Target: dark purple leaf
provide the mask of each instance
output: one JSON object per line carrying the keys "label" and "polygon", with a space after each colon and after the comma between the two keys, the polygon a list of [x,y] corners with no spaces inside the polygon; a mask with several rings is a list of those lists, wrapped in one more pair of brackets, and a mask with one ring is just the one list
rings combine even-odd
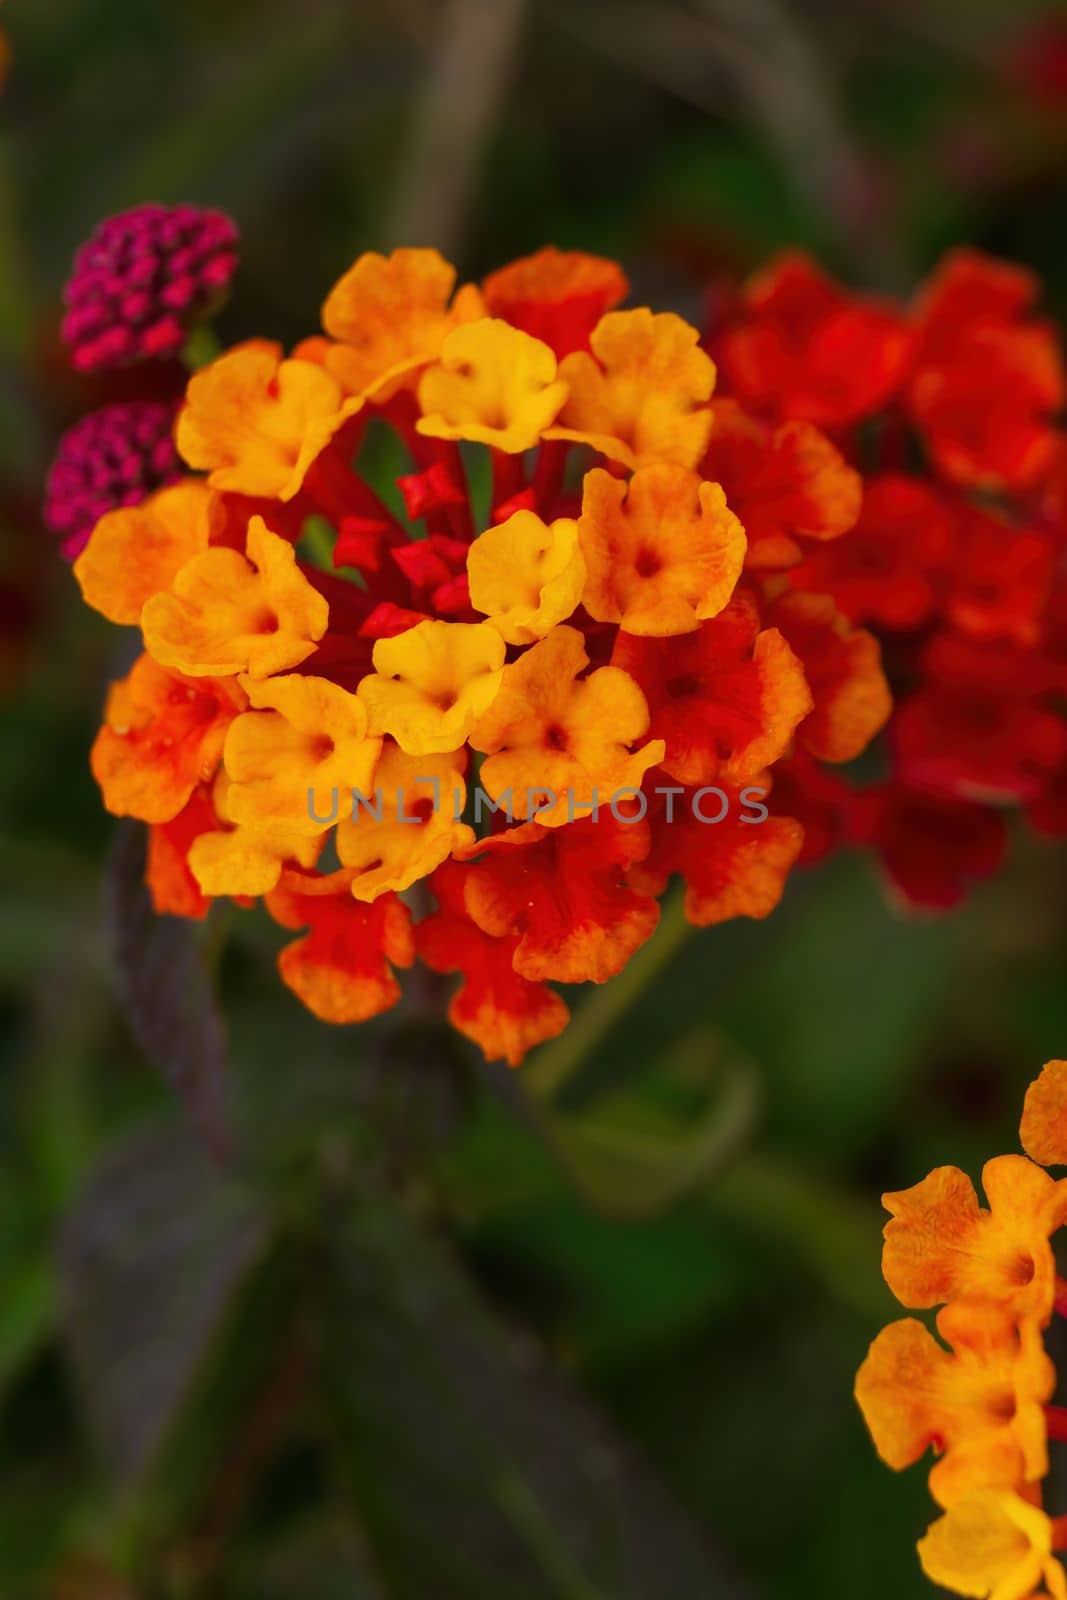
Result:
{"label": "dark purple leaf", "polygon": [[60,1260],[64,1326],[90,1425],[118,1479],[133,1482],[146,1471],[173,1430],[225,1322],[265,1254],[270,1234],[257,1198],[213,1163],[188,1127],[171,1123],[142,1132],[107,1157],[80,1197],[60,1237]]}
{"label": "dark purple leaf", "polygon": [[118,827],[106,879],[106,912],[123,1006],[138,1044],[186,1105],[201,1137],[220,1160],[228,1156],[230,1136],[226,1102],[226,1036],[214,988],[204,963],[197,925],[184,919],[156,914],[145,884],[146,833],[142,824],[124,820]]}
{"label": "dark purple leaf", "polygon": [[400,1600],[568,1600],[738,1600],[744,1589],[651,1472],[572,1385],[550,1367],[533,1341],[497,1320],[450,1256],[397,1212],[371,1201],[360,1201],[330,1223],[334,1261],[323,1367],[359,1516],[392,1596]]}

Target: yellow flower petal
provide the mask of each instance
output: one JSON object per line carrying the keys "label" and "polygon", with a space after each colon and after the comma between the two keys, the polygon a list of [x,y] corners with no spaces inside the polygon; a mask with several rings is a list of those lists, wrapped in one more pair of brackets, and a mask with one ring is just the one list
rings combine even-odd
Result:
{"label": "yellow flower petal", "polygon": [[143,608],[142,623],[147,647],[155,659],[192,676],[248,673],[257,679],[296,665],[310,655],[328,627],[328,603],[298,570],[292,544],[270,531],[257,515],[248,524],[246,557],[228,547],[214,547],[193,558],[175,576],[171,592],[154,595]]}
{"label": "yellow flower petal", "polygon": [[439,362],[425,373],[419,385],[419,402],[423,415],[417,425],[419,432],[433,437],[478,441],[509,453],[520,453],[534,446],[557,415],[567,395],[567,385],[557,379],[557,358],[548,346],[500,320],[487,318],[456,329],[446,338]]}
{"label": "yellow flower petal", "polygon": [[1015,1494],[991,1491],[978,1493],[952,1506],[929,1530],[918,1546],[922,1568],[931,1581],[960,1594],[987,1600],[1030,1600],[1043,1580],[1054,1600],[1063,1600],[1067,1590],[1062,1565],[1051,1556],[1051,1523],[1047,1515]]}
{"label": "yellow flower petal", "polygon": [[585,579],[585,564],[578,544],[577,523],[564,517],[547,525],[531,511],[519,511],[502,523],[485,531],[470,547],[467,563],[471,603],[475,610],[485,613],[507,644],[525,645],[545,636],[553,626],[569,617],[580,603]]}
{"label": "yellow flower petal", "polygon": [[193,841],[188,854],[189,866],[203,893],[210,896],[260,896],[268,893],[278,885],[284,863],[292,860],[308,870],[316,864],[321,848],[321,836],[312,837],[281,825],[251,827],[233,824],[228,801],[230,780],[221,768],[213,786],[212,798],[217,816],[228,826],[201,834]]}
{"label": "yellow flower petal", "polygon": [[504,641],[498,631],[487,623],[469,624],[427,620],[399,634],[375,643],[372,660],[377,672],[361,680],[357,692],[367,708],[371,733],[391,735],[407,755],[441,754],[461,748],[478,716],[490,705],[499,688],[505,653]]}
{"label": "yellow flower petal", "polygon": [[338,823],[337,852],[343,865],[356,870],[351,892],[357,899],[370,902],[389,890],[401,892],[434,870],[449,855],[474,841],[473,829],[459,821],[466,801],[466,788],[457,758],[451,754],[409,756],[392,744],[385,746],[376,774],[374,792],[354,807],[352,815]]}
{"label": "yellow flower petal", "polygon": [[382,742],[367,735],[367,711],[361,700],[328,680],[296,673],[261,681],[242,679],[253,709],[236,718],[227,734],[223,756],[230,783],[226,802],[234,822],[255,826],[281,826],[297,834],[312,836],[324,832],[351,809],[352,791],[370,792]]}
{"label": "yellow flower petal", "polygon": [[228,352],[190,378],[186,393],[186,404],[178,418],[176,440],[180,453],[191,466],[208,472],[210,485],[218,489],[288,501],[299,491],[309,468],[345,422],[363,407],[361,398],[345,399],[339,383],[319,365],[304,360],[283,360],[279,346],[255,340]]}

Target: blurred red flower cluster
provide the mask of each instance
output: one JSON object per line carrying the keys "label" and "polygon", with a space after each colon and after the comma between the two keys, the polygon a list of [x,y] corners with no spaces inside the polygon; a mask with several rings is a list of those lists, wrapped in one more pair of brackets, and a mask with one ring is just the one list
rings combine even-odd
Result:
{"label": "blurred red flower cluster", "polygon": [[1035,829],[1052,836],[1067,835],[1067,567],[1067,443],[1056,422],[1066,394],[1057,332],[1035,312],[1040,286],[1030,272],[970,250],[957,250],[939,265],[908,308],[847,293],[801,254],[783,256],[747,285],[710,327],[706,341],[719,365],[720,387],[770,423],[817,423],[864,476],[863,511],[848,538],[818,545],[787,574],[790,586],[831,596],[843,615],[878,634],[895,699],[882,780],[857,792],[801,753],[776,773],[775,804],[806,823],[805,859],[815,860],[846,839],[875,848],[896,891],[912,906],[948,908],[1000,864],[1006,844],[1005,809],[1022,806]]}

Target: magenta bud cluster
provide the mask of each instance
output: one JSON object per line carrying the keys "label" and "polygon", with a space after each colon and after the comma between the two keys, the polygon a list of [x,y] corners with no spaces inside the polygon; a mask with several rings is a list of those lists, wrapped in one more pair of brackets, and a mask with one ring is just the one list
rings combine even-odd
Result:
{"label": "magenta bud cluster", "polygon": [[177,406],[149,400],[110,404],[83,417],[62,436],[47,480],[44,512],[47,525],[60,538],[63,554],[72,561],[83,550],[99,518],[111,510],[140,503],[152,492],[180,478],[182,470],[172,435]]}
{"label": "magenta bud cluster", "polygon": [[224,295],[238,263],[238,231],[232,219],[221,211],[182,204],[169,207],[148,203],[102,221],[77,253],[64,296],[67,309],[61,330],[76,369],[86,371],[122,365],[142,359],[174,356],[180,350],[193,323],[212,311]]}

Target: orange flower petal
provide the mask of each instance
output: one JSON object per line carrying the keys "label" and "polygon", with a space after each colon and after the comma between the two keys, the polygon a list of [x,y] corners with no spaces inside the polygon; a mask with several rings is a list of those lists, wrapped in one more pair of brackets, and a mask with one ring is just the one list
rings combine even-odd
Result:
{"label": "orange flower petal", "polygon": [[939,581],[954,543],[957,507],[922,479],[895,472],[883,472],[864,478],[861,515],[847,537],[808,551],[804,563],[790,574],[794,588],[831,596],[841,611],[855,623],[871,622],[896,630],[914,629],[928,618],[937,600]]}
{"label": "orange flower petal", "polygon": [[347,392],[383,402],[439,356],[445,338],[456,327],[483,315],[481,296],[473,285],[464,286],[451,300],[457,272],[435,249],[399,248],[386,257],[371,251],[362,255],[332,289],[323,307],[323,326],[339,343],[322,354],[322,361]]}
{"label": "orange flower petal", "polygon": [[519,818],[535,817],[545,827],[563,826],[598,800],[605,805],[622,791],[639,787],[646,770],[663,757],[663,741],[651,741],[634,752],[630,747],[648,731],[648,709],[642,693],[632,679],[618,667],[605,666],[584,678],[578,676],[589,663],[582,634],[562,624],[506,668],[497,697],[471,730],[470,744],[487,755],[479,779],[493,799]]}
{"label": "orange flower petal", "polygon": [[940,1504],[948,1505],[979,1489],[1008,1488],[1041,1479],[1048,1471],[1046,1428],[1043,1408],[1055,1390],[1056,1371],[1043,1349],[1040,1332],[1031,1321],[1019,1326],[999,1305],[956,1300],[939,1314],[937,1331],[952,1349],[946,1351],[915,1318],[895,1322],[878,1334],[856,1378],[856,1397],[881,1458],[897,1471],[912,1464],[931,1447],[940,1458],[931,1471],[930,1489]]}
{"label": "orange flower petal", "polygon": [[721,483],[728,503],[744,527],[748,543],[746,566],[764,571],[785,569],[801,561],[806,541],[834,541],[853,527],[861,509],[863,480],[822,433],[808,422],[787,422],[773,429],[746,415],[734,401],[718,401],[712,408],[714,422],[710,442],[699,469],[702,477]]}
{"label": "orange flower petal", "polygon": [[801,662],[814,700],[814,708],[801,726],[799,736],[806,748],[819,759],[830,762],[848,762],[860,754],[889,719],[893,702],[881,663],[881,649],[873,634],[851,627],[828,596],[789,592],[768,609],[767,620],[777,626]]}
{"label": "orange flower petal", "polygon": [[1007,323],[1026,313],[1039,298],[1040,281],[1036,274],[1023,266],[997,258],[970,247],[960,247],[947,252],[916,294],[913,309],[921,343],[918,359],[925,362],[943,355],[975,324]]}
{"label": "orange flower petal", "polygon": [[544,984],[531,982],[513,969],[518,938],[495,938],[482,931],[468,914],[465,902],[466,869],[453,861],[440,867],[431,881],[439,909],[416,927],[418,953],[434,972],[461,972],[463,980],[448,1009],[451,1025],[478,1045],[488,1060],[502,1059],[516,1067],[532,1047],[563,1032],[570,1015],[562,998]]}
{"label": "orange flower petal", "polygon": [[889,1287],[904,1305],[923,1309],[968,1296],[996,1301],[1015,1317],[1031,1317],[1043,1325],[1051,1313],[1055,1272],[1049,1236],[1067,1216],[1067,1190],[1022,1156],[1005,1155],[987,1162],[982,1175],[990,1209],[981,1207],[970,1179],[956,1167],[939,1168],[910,1190],[885,1195],[882,1200],[892,1219],[886,1226],[882,1269]]}
{"label": "orange flower petal", "polygon": [[1027,488],[1052,464],[1060,439],[1050,420],[1064,405],[1067,388],[1058,342],[1051,327],[1027,315],[1040,290],[1037,278],[1026,270],[966,248],[948,253],[916,299],[916,348],[907,400],[912,415],[941,474],[967,486],[1018,490]]}
{"label": "orange flower petal", "polygon": [[[686,883],[684,907],[687,920],[696,927],[711,926],[741,916],[763,920],[779,905],[789,873],[803,845],[803,827],[791,817],[770,816],[762,822],[743,821],[738,796],[721,788],[708,793],[699,789],[672,799],[671,821],[660,812],[653,817],[653,846],[647,859],[632,869],[629,880],[635,888],[659,894],[673,872],[680,874]],[[712,820],[723,808],[723,795],[728,809],[719,821]]]}
{"label": "orange flower petal", "polygon": [[717,617],[703,623],[696,632],[664,640],[641,638],[619,631],[611,660],[634,678],[649,702],[651,734],[665,740],[664,770],[683,784],[746,783],[779,759],[789,747],[796,727],[812,709],[812,697],[798,659],[777,629],[760,630],[758,610],[750,596],[738,594]]}
{"label": "orange flower petal", "polygon": [[207,548],[223,514],[216,496],[201,480],[190,479],[160,490],[138,505],[109,512],[98,521],[88,543],[72,567],[86,602],[117,624],[138,624],[144,603],[156,593],[169,589],[176,574],[187,562]]}
{"label": "orange flower petal", "polygon": [[208,481],[214,488],[287,501],[298,492],[310,467],[342,426],[362,408],[362,399],[345,399],[339,384],[320,366],[306,361],[282,359],[281,347],[255,340],[229,351],[191,377],[176,428],[177,446],[188,464],[209,474]]}
{"label": "orange flower petal", "polygon": [[1059,353],[1052,333],[1042,328],[1008,327],[974,329],[965,348],[955,353],[947,365],[919,371],[911,385],[910,410],[941,473],[958,483],[985,489],[1018,491],[1030,488],[1053,461],[1060,438],[1049,419],[1064,406],[1065,381]]}
{"label": "orange flower petal", "polygon": [[590,335],[602,316],[626,296],[630,286],[621,268],[611,260],[577,251],[563,252],[551,245],[491,273],[482,284],[488,314],[501,318],[550,346],[561,359],[572,351],[588,347]]}
{"label": "orange flower petal", "polygon": [[590,336],[592,354],[578,350],[564,359],[559,372],[571,391],[556,426],[546,436],[584,443],[631,469],[661,461],[693,469],[705,450],[711,428],[711,413],[706,407],[715,385],[715,366],[699,347],[697,330],[672,313],[655,314],[644,308],[606,314]]}
{"label": "orange flower petal", "polygon": [[909,334],[899,310],[878,301],[850,296],[832,281],[801,251],[786,251],[747,282],[736,317],[715,348],[734,393],[755,410],[784,419],[798,419],[826,427],[847,426],[882,409],[899,384],[909,350]]}
{"label": "orange flower petal", "polygon": [[190,851],[200,837],[217,826],[215,811],[208,790],[202,787],[195,790],[182,810],[171,821],[152,825],[149,830],[145,879],[155,912],[195,919],[203,919],[210,909],[211,899],[202,892],[189,863]]}
{"label": "orange flower petal", "polygon": [[196,882],[204,893],[210,896],[259,897],[277,886],[286,863],[292,862],[309,869],[316,863],[322,844],[321,836],[312,837],[281,825],[244,826],[233,822],[229,805],[230,782],[223,768],[216,777],[212,793],[214,808],[212,824],[194,840],[188,853],[188,865]]}
{"label": "orange flower petal", "polygon": [[1042,1166],[1067,1165],[1067,1061],[1053,1060],[1046,1063],[1040,1075],[1029,1087],[1026,1094],[1020,1129],[1021,1142],[1028,1156]]}
{"label": "orange flower petal", "polygon": [[190,870],[203,892],[213,896],[255,897],[264,895],[277,886],[286,863],[295,862],[305,867],[314,866],[318,852],[318,842],[281,827],[236,827],[206,832],[196,839],[189,853]]}
{"label": "orange flower petal", "polygon": [[518,936],[513,959],[514,970],[531,981],[604,982],[616,975],[654,931],[660,915],[656,901],[623,885],[624,872],[649,851],[648,825],[638,820],[621,822],[608,811],[595,821],[586,818],[564,828],[548,829],[532,822],[476,843],[481,857],[470,866],[465,879],[465,907],[480,929],[496,937]]}
{"label": "orange flower petal", "polygon": [[236,683],[203,678],[191,679],[166,669],[142,654],[126,678],[110,686],[104,722],[93,745],[90,761],[107,809],[115,815],[132,816],[151,823],[169,822],[183,809],[198,784],[212,780],[221,756],[226,732],[245,700]]}
{"label": "orange flower petal", "polygon": [[371,906],[356,901],[345,891],[332,895],[298,892],[280,887],[267,896],[266,905],[275,921],[288,928],[308,927],[307,935],[284,947],[277,961],[282,980],[320,1020],[336,1024],[362,1022],[392,1007],[400,997],[400,988],[392,968],[411,966],[414,959],[414,938],[409,911],[395,895],[383,895]]}
{"label": "orange flower petal", "polygon": [[701,621],[717,615],[730,600],[743,566],[746,544],[742,525],[728,508],[722,490],[678,466],[662,464],[642,468],[627,482],[597,468],[586,475],[578,536],[587,571],[583,601],[590,615],[597,621],[618,623],[627,633],[662,636],[693,632]]}

